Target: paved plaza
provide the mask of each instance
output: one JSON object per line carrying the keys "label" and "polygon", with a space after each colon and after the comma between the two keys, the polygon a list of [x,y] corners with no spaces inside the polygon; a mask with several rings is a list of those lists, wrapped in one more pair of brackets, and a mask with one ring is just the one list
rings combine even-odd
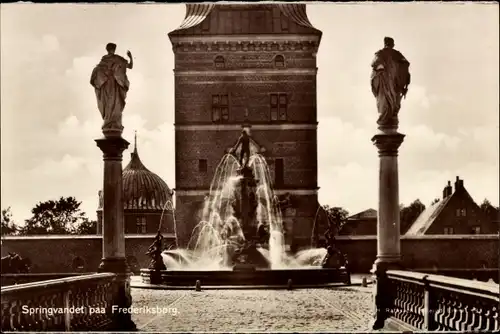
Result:
{"label": "paved plaza", "polygon": [[373,308],[372,296],[373,286],[366,287],[358,286],[343,286],[319,289],[275,290],[204,290],[199,292],[192,290],[161,290],[132,288],[133,306],[137,308],[162,308],[164,312],[158,315],[141,313],[135,314],[133,318],[139,330],[152,332],[161,331],[193,332],[198,331],[246,332],[253,331],[286,331],[303,332],[320,331],[324,332],[369,331],[372,320]]}

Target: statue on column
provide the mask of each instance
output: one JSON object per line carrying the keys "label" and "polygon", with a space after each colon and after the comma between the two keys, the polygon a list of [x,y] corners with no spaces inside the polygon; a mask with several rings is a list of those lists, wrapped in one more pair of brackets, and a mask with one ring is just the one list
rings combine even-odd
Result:
{"label": "statue on column", "polygon": [[377,122],[379,129],[396,129],[398,125],[398,113],[401,107],[401,99],[406,96],[411,77],[409,70],[410,63],[400,52],[394,49],[394,40],[389,37],[384,37],[384,48],[375,53],[375,58],[372,63],[371,88],[374,95],[377,101],[377,107],[379,115]]}
{"label": "statue on column", "polygon": [[133,61],[131,52],[127,50],[128,61],[124,58],[115,54],[116,48],[116,44],[109,42],[106,46],[107,54],[101,58],[100,62],[93,70],[91,75],[90,84],[94,87],[97,100],[98,107],[103,119],[103,123],[102,130],[105,135],[121,135],[123,130],[122,121],[122,114],[126,103],[125,102],[130,83],[127,77],[126,71],[133,68]]}
{"label": "statue on column", "polygon": [[[236,152],[240,145],[241,145],[241,149],[240,154],[239,161],[242,168],[247,167],[249,162],[250,156],[250,137],[245,129],[242,131],[237,143],[236,144],[234,148],[232,149],[232,153]],[[244,159],[245,163],[243,165],[243,161]]]}

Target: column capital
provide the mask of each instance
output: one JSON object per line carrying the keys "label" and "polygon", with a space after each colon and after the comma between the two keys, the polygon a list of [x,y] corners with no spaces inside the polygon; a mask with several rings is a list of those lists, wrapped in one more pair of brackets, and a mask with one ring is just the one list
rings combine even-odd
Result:
{"label": "column capital", "polygon": [[103,152],[104,160],[121,160],[123,151],[128,148],[129,142],[121,137],[109,137],[105,138],[96,139],[95,141],[97,145],[101,150]]}
{"label": "column capital", "polygon": [[397,132],[381,132],[372,137],[372,141],[377,148],[378,148],[379,156],[397,156],[398,150],[400,146],[404,140],[405,135]]}

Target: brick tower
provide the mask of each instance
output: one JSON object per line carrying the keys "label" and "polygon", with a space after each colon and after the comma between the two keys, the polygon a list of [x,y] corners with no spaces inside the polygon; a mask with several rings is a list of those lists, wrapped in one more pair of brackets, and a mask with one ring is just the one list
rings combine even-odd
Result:
{"label": "brick tower", "polygon": [[308,19],[305,4],[186,4],[186,17],[179,28],[169,33],[175,56],[175,127],[176,197],[177,230],[180,243],[185,245],[189,239],[194,226],[199,222],[204,199],[209,191],[212,178],[221,159],[236,142],[243,126],[251,127],[252,150],[261,153],[268,161],[276,195],[290,199],[282,210],[287,243],[309,244],[313,222],[317,207],[317,137],[316,82],[317,76],[316,57],[322,33],[313,27]]}

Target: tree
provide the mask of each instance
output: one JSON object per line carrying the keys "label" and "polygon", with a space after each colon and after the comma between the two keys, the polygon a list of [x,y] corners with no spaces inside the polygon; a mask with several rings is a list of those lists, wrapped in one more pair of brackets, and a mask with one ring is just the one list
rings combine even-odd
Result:
{"label": "tree", "polygon": [[400,233],[405,234],[406,232],[415,221],[418,217],[426,208],[424,204],[418,199],[417,199],[408,206],[404,206],[400,211]]}
{"label": "tree", "polygon": [[[322,205],[318,204],[318,210],[315,217],[312,237],[311,242],[314,247],[321,247],[322,243],[320,240],[324,239],[325,234],[329,227],[329,223],[331,222],[338,225],[336,233],[338,233],[340,229],[343,225],[348,216],[348,212],[342,208],[336,207],[331,207],[327,205]],[[339,217],[340,219],[335,220],[335,217]]]}
{"label": "tree", "polygon": [[481,211],[483,212],[486,217],[492,221],[495,221],[500,219],[499,214],[500,211],[498,207],[494,207],[489,200],[485,198],[481,204],[480,207]]}
{"label": "tree", "polygon": [[346,222],[349,215],[348,211],[340,207],[329,207],[328,205],[324,205],[326,206],[322,206],[327,214],[328,220],[334,223],[336,227],[338,233],[342,228]]}
{"label": "tree", "polygon": [[82,222],[78,227],[76,231],[76,234],[81,235],[88,235],[97,234],[97,221],[86,219],[82,221]]}
{"label": "tree", "polygon": [[12,214],[10,206],[6,209],[1,210],[1,235],[14,235],[18,231],[18,227],[14,222],[12,219]]}
{"label": "tree", "polygon": [[86,224],[88,224],[88,219],[85,214],[80,208],[81,202],[79,202],[73,197],[61,197],[58,201],[50,200],[43,202],[39,202],[31,211],[33,216],[25,221],[26,223],[20,232],[24,235],[43,234],[77,234],[81,225],[83,224],[83,230],[86,230]]}

